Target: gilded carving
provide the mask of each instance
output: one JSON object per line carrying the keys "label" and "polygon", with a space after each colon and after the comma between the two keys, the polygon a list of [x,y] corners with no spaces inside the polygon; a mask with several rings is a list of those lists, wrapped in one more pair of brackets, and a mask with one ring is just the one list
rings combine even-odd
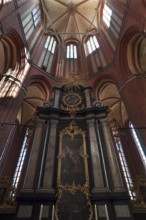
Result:
{"label": "gilded carving", "polygon": [[57,201],[55,207],[55,219],[57,220],[64,219],[75,218],[82,214],[85,220],[91,220],[93,216],[93,212],[92,207],[90,200],[89,180],[88,167],[88,156],[86,148],[86,132],[77,126],[76,121],[71,121],[69,125],[60,132],[59,150],[58,159],[58,165],[57,188],[57,195],[56,193]]}
{"label": "gilded carving", "polygon": [[135,199],[132,201],[131,201],[133,208],[141,208],[145,209],[146,208],[146,204],[144,200],[144,197],[142,191],[142,187],[143,189],[146,188],[146,179],[144,179],[139,176],[137,176],[133,181],[133,188],[132,186],[131,190],[135,196]]}
{"label": "gilded carving", "polygon": [[85,83],[81,82],[80,77],[79,79],[79,74],[77,72],[74,72],[70,73],[68,77],[67,82],[63,84],[66,92],[73,92],[74,89],[79,89],[81,85],[82,86],[85,86]]}
{"label": "gilded carving", "polygon": [[62,99],[63,105],[61,105],[61,108],[65,111],[69,111],[69,112],[72,117],[75,116],[76,112],[76,111],[80,111],[80,110],[84,109],[84,106],[82,102],[82,97],[77,93],[70,92],[70,93],[65,94]]}
{"label": "gilded carving", "polygon": [[10,208],[15,207],[15,190],[11,185],[11,179],[9,177],[5,176],[3,177],[1,177],[0,180],[0,208]]}

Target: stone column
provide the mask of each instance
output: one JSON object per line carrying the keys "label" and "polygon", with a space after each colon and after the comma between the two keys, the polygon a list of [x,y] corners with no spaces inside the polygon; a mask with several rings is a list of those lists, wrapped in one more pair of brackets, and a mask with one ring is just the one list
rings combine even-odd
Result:
{"label": "stone column", "polygon": [[91,103],[90,92],[91,88],[90,87],[86,87],[88,88],[85,88],[84,93],[85,93],[86,101],[86,107],[89,108],[91,107]]}
{"label": "stone column", "polygon": [[113,142],[110,131],[108,124],[107,119],[103,119],[99,120],[101,121],[104,137],[105,141],[106,149],[107,154],[110,166],[110,170],[112,175],[113,183],[115,189],[119,189],[124,188],[124,187],[118,163],[116,156],[115,148],[114,147]]}
{"label": "stone column", "polygon": [[23,186],[23,191],[33,191],[33,186],[36,170],[38,159],[41,142],[41,139],[43,128],[44,121],[39,119],[37,122],[37,125],[32,146],[31,152],[28,165]]}
{"label": "stone column", "polygon": [[[45,189],[49,190],[53,188],[52,184],[53,178],[54,167],[55,159],[55,152],[56,136],[58,120],[52,119],[51,118],[50,136],[49,141],[47,147],[47,152],[45,164],[44,173],[43,185],[42,188]],[[57,162],[57,159],[56,160]]]}
{"label": "stone column", "polygon": [[106,187],[108,187],[109,189],[108,177],[106,169],[105,161],[105,157],[103,152],[103,148],[102,141],[100,136],[99,125],[97,119],[96,121],[96,127],[97,137],[99,145],[100,153],[101,153],[102,165],[105,179],[105,183]]}
{"label": "stone column", "polygon": [[93,168],[94,182],[95,192],[97,189],[97,191],[104,188],[104,184],[103,175],[102,171],[100,158],[99,151],[99,147],[97,143],[97,141],[95,129],[94,122],[96,121],[93,119],[89,119],[91,120],[87,120],[87,121],[89,128],[89,136],[91,137],[89,137],[91,153],[92,164]]}
{"label": "stone column", "polygon": [[60,92],[60,88],[56,88],[55,86],[54,91],[54,108],[59,108]]}
{"label": "stone column", "polygon": [[43,150],[41,159],[41,163],[40,167],[39,176],[38,187],[39,189],[42,185],[43,171],[44,173],[43,167],[44,169],[45,158],[48,145],[49,135],[50,127],[50,123],[47,122],[46,127],[46,129],[44,141],[44,146],[42,146]]}

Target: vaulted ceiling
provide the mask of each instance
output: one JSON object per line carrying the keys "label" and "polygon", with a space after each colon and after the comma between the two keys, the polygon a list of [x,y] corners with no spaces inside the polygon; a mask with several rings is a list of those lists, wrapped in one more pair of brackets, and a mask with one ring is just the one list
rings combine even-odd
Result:
{"label": "vaulted ceiling", "polygon": [[46,15],[46,31],[48,34],[51,30],[52,34],[59,36],[62,41],[68,40],[66,39],[74,38],[80,41],[81,42],[83,37],[89,34],[91,30],[95,29],[95,32],[98,32],[98,27],[97,14],[99,10],[101,2],[103,3],[105,1],[95,0],[46,0],[42,0],[42,4]]}

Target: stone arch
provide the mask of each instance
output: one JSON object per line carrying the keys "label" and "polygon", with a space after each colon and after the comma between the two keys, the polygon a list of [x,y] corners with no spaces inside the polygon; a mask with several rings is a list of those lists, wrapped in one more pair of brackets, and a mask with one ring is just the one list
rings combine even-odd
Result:
{"label": "stone arch", "polygon": [[120,65],[122,72],[122,74],[126,74],[126,76],[128,72],[134,74],[143,73],[146,69],[146,61],[144,60],[146,56],[146,40],[144,37],[143,33],[139,31],[140,30],[136,27],[133,27],[129,28],[123,37],[121,41],[120,51],[120,55],[119,57],[120,61]]}
{"label": "stone arch", "polygon": [[43,105],[43,104],[49,97],[49,95],[50,91],[47,84],[41,79],[37,79],[32,81],[31,82],[28,87],[27,90],[26,94],[24,98],[21,106],[19,111],[17,115],[17,120],[18,120],[20,124],[26,124],[33,118],[37,107]]}
{"label": "stone arch", "polygon": [[97,99],[101,101],[104,105],[108,106],[110,110],[112,115],[116,120],[120,127],[124,127],[128,119],[128,115],[126,109],[119,93],[117,87],[114,83],[109,81],[104,81],[106,82],[102,82],[98,88],[96,89],[96,93]]}
{"label": "stone arch", "polygon": [[12,28],[10,28],[6,34],[0,39],[0,60],[1,58],[0,67],[0,76],[1,76],[7,72],[10,68],[13,71],[18,72],[22,71],[24,69],[25,59],[25,49],[24,44],[20,36],[16,30]]}

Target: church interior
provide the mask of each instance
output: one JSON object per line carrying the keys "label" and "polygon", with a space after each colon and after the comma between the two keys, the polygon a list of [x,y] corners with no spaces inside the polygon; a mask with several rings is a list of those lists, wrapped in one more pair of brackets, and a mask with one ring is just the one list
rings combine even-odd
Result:
{"label": "church interior", "polygon": [[146,0],[0,0],[0,219],[5,220],[146,220],[146,215]]}

